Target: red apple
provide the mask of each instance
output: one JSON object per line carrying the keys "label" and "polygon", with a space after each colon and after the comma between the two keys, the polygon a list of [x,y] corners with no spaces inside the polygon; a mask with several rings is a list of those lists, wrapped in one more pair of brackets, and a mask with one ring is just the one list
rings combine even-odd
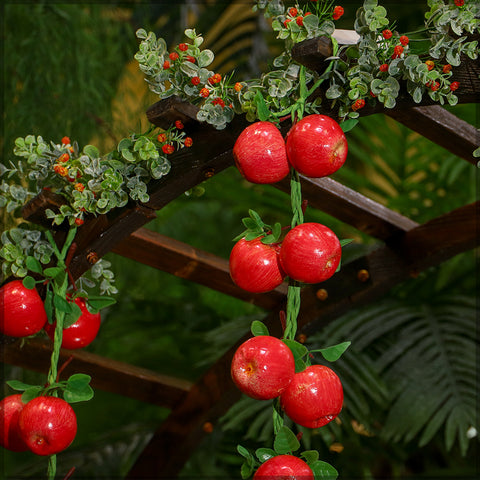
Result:
{"label": "red apple", "polygon": [[288,175],[290,168],[287,158],[284,138],[278,128],[272,123],[264,121],[260,121],[250,125],[244,129],[237,139],[233,149],[233,155],[235,163],[240,172],[249,182],[260,184],[269,184],[278,182]]}
{"label": "red apple", "polygon": [[0,401],[0,417],[1,421],[0,436],[0,445],[9,450],[17,452],[26,451],[29,449],[21,437],[18,422],[20,413],[25,405],[21,400],[22,394],[15,394],[6,397]]}
{"label": "red apple", "polygon": [[311,365],[301,372],[295,374],[293,379],[287,388],[282,394],[280,398],[280,403],[286,414],[291,420],[298,424],[308,428],[318,428],[330,422],[340,413],[343,403],[343,388],[340,380],[333,370],[323,365]]}
{"label": "red apple", "polygon": [[230,273],[232,279],[236,285],[245,290],[254,293],[262,293],[270,291],[277,287],[283,282],[285,275],[280,266],[278,254],[280,250],[279,245],[267,244],[262,243],[260,237],[253,240],[247,240],[243,238],[236,243],[231,252],[229,261]]}
{"label": "red apple", "polygon": [[[94,313],[89,312],[84,299],[77,297],[74,302],[80,307],[82,313],[76,322],[67,328],[63,330],[62,343],[62,348],[71,349],[79,349],[87,346],[96,338],[101,324],[101,317],[100,313]],[[53,340],[55,331],[55,322],[52,324],[46,323],[45,329],[50,338]]]}
{"label": "red apple", "polygon": [[318,283],[326,280],[332,276],[336,271],[341,259],[341,247],[339,239],[332,230],[322,224],[316,223],[302,223],[290,230],[283,240],[279,256],[282,269],[292,279],[305,283]]}
{"label": "red apple", "polygon": [[45,311],[44,304],[36,289],[29,289],[25,288],[20,280],[15,280],[3,285],[0,289],[0,332],[7,336],[18,337],[25,337],[33,335],[40,331],[47,321],[47,315]]}
{"label": "red apple", "polygon": [[19,417],[19,426],[22,439],[33,453],[43,456],[47,456],[56,454],[66,449],[73,441],[76,435],[77,429],[76,415],[72,407],[64,400],[60,398],[51,396],[39,396],[29,401],[22,410]]}
{"label": "red apple", "polygon": [[286,139],[286,149],[289,162],[298,172],[308,177],[316,178],[326,176],[331,174],[338,170],[344,163],[347,156],[348,148],[346,137],[342,129],[337,122],[328,116],[318,114],[314,114],[306,117],[294,124],[288,133]]}
{"label": "red apple", "polygon": [[278,338],[265,335],[260,335],[249,339],[236,350],[231,363],[231,375],[234,382],[243,393],[255,399],[262,400],[268,400],[278,397],[288,386],[295,374],[295,363],[293,355],[289,347]]}
{"label": "red apple", "polygon": [[299,458],[292,455],[278,455],[267,460],[258,468],[254,475],[253,480],[278,480],[282,479],[301,480],[314,480],[314,476],[313,472],[306,462]]}

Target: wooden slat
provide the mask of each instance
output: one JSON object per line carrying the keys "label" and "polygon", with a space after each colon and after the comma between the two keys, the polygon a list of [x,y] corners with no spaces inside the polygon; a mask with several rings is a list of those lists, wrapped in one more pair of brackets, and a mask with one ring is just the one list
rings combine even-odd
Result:
{"label": "wooden slat", "polygon": [[229,261],[181,242],[144,228],[141,228],[122,241],[113,248],[113,252],[185,279],[190,280],[239,299],[246,301],[267,309],[272,309],[278,306],[283,302],[287,289],[285,284],[266,294],[252,294],[236,286],[231,279],[229,271]]}
{"label": "wooden slat", "polygon": [[420,133],[426,138],[443,147],[452,153],[476,166],[478,159],[473,156],[474,150],[480,146],[480,132],[472,125],[456,116],[445,109],[438,105],[433,105],[426,107],[414,107],[410,109],[396,109],[384,112],[388,115],[414,131]]}
{"label": "wooden slat", "polygon": [[[381,240],[385,240],[416,227],[417,223],[347,187],[329,177],[314,179],[308,178],[301,175],[300,178],[303,198],[308,201],[308,205],[319,209],[352,226],[365,233]],[[283,191],[289,192],[291,188],[287,179],[274,185]]]}
{"label": "wooden slat", "polygon": [[[437,264],[474,247],[480,243],[476,228],[477,216],[480,202],[460,208],[406,232],[398,242],[398,246],[404,257],[389,246],[381,247],[370,254],[343,266],[341,271],[329,280],[320,284],[329,294],[327,301],[320,301],[315,294],[319,285],[309,287],[303,289],[301,309],[298,319],[299,326],[308,334],[353,308],[380,297],[393,286],[417,274],[421,270]],[[214,423],[240,396],[229,375],[230,363],[235,350],[250,335],[245,335],[215,363],[190,391],[184,400],[158,429],[128,474],[127,479],[151,478],[152,474],[160,474],[173,477],[179,473],[188,457],[204,436],[202,427],[206,421]],[[272,335],[280,336],[278,314],[275,310],[264,320]],[[371,276],[367,282],[360,281],[356,275],[360,269],[366,269]],[[436,242],[440,237],[444,242]]]}
{"label": "wooden slat", "polygon": [[[174,408],[184,397],[193,385],[188,381],[160,374],[122,362],[110,359],[82,350],[68,350],[62,349],[60,353],[59,365],[61,365],[72,356],[73,358],[62,373],[61,379],[65,379],[75,373],[83,373],[92,376],[91,383],[92,387],[168,408]],[[50,341],[39,338],[34,338],[26,341],[23,345],[20,339],[12,343],[0,345],[0,357],[4,363],[47,374],[50,364],[52,345]]]}

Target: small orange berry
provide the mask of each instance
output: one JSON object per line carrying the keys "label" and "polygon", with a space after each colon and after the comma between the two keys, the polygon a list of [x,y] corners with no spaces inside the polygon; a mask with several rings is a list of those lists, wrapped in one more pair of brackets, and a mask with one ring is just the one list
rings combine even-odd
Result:
{"label": "small orange berry", "polygon": [[344,13],[344,8],[340,6],[335,6],[332,17],[334,21],[335,20],[338,20]]}
{"label": "small orange berry", "polygon": [[165,133],[160,133],[157,137],[157,141],[160,143],[164,143],[167,139],[167,137]]}
{"label": "small orange berry", "polygon": [[184,141],[185,148],[186,147],[191,147],[193,145],[193,141],[191,137],[186,137]]}
{"label": "small orange berry", "polygon": [[236,82],[234,86],[234,89],[236,92],[240,92],[243,87],[243,86],[240,82]]}
{"label": "small orange berry", "polygon": [[169,69],[170,67],[170,62],[166,60],[167,61],[164,61],[163,65],[163,69]]}
{"label": "small orange berry", "polygon": [[445,65],[444,65],[442,70],[444,74],[445,73],[450,73],[452,69],[452,65],[448,64],[447,64]]}
{"label": "small orange berry", "polygon": [[432,60],[428,60],[424,63],[427,65],[428,71],[431,71],[435,66],[434,62]]}
{"label": "small orange berry", "polygon": [[200,96],[205,97],[203,98],[207,98],[210,94],[210,90],[209,92],[208,88],[205,87],[200,90]]}
{"label": "small orange berry", "polygon": [[163,153],[168,154],[170,154],[174,152],[175,150],[174,146],[170,144],[166,144],[162,146],[162,149]]}
{"label": "small orange berry", "polygon": [[200,78],[197,76],[195,76],[191,78],[191,83],[195,86],[199,85],[200,81]]}
{"label": "small orange berry", "polygon": [[176,120],[175,123],[175,127],[180,130],[184,128],[184,127],[183,123],[179,120]]}
{"label": "small orange berry", "polygon": [[188,50],[188,44],[184,43],[180,43],[178,47],[180,51],[184,51]]}
{"label": "small orange berry", "polygon": [[404,35],[403,35],[401,36],[400,36],[399,40],[401,44],[401,45],[405,46],[408,45],[409,41],[409,40],[408,36]]}
{"label": "small orange berry", "polygon": [[75,190],[80,191],[78,192],[83,192],[85,188],[85,186],[81,183],[76,183],[74,186]]}
{"label": "small orange berry", "polygon": [[64,136],[61,141],[62,144],[65,145],[69,145],[71,142],[70,138],[68,136]]}

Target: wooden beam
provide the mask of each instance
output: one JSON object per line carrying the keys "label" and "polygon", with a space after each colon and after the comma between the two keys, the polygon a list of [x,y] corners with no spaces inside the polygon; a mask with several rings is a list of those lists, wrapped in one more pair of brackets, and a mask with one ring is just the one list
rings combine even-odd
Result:
{"label": "wooden beam", "polygon": [[[416,227],[417,223],[392,210],[345,186],[329,177],[314,179],[300,175],[302,191],[302,197],[307,200],[309,205],[333,216],[365,233],[381,240],[385,240]],[[285,180],[274,185],[283,191],[290,192],[289,180]]]}
{"label": "wooden beam", "polygon": [[[59,363],[61,365],[72,357],[70,362],[62,373],[61,378],[65,379],[75,373],[83,373],[92,376],[91,383],[92,387],[168,408],[173,408],[180,403],[193,385],[188,381],[167,376],[122,362],[110,359],[82,350],[69,350],[61,349]],[[52,349],[52,342],[41,338],[32,338],[22,342],[21,338],[12,343],[0,344],[0,357],[4,363],[47,374],[49,368]]]}
{"label": "wooden beam", "polygon": [[269,310],[279,306],[284,300],[287,290],[286,283],[272,291],[264,294],[252,294],[236,286],[230,277],[228,261],[210,253],[195,248],[189,245],[144,228],[138,230],[123,240],[113,248],[113,252],[182,278],[190,280],[226,294]]}

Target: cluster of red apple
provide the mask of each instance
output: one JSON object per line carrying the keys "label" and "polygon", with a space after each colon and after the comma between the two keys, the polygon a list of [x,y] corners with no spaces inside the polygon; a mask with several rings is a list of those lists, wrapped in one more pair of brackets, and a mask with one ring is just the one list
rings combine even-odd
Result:
{"label": "cluster of red apple", "polygon": [[[333,370],[323,365],[307,365],[300,359],[296,359],[288,342],[298,344],[293,339],[285,340],[262,334],[249,339],[239,346],[232,359],[231,374],[234,383],[245,394],[257,400],[278,399],[280,408],[296,424],[309,428],[318,428],[330,422],[340,413],[343,403],[343,388],[340,380]],[[341,255],[341,243],[335,234],[327,227],[318,223],[299,223],[290,229],[282,241],[271,241],[273,235],[262,231],[262,224],[255,214],[244,222],[249,233],[236,243],[230,255],[230,273],[233,280],[239,287],[254,293],[268,292],[281,284],[287,276],[294,281],[305,283],[319,283],[331,277],[339,266]],[[249,182],[267,184],[279,182],[293,169],[306,176],[316,178],[332,174],[344,164],[348,150],[345,134],[337,122],[329,117],[317,114],[306,117],[294,124],[288,133],[285,140],[275,124],[264,121],[256,122],[245,129],[238,138],[233,149],[234,160],[241,173]],[[304,460],[295,456],[277,454],[263,462],[254,474],[254,479],[279,477],[314,479],[314,472]],[[300,369],[295,360],[300,360]]]}
{"label": "cluster of red apple", "polygon": [[[314,114],[306,117],[294,124],[288,133],[285,140],[275,124],[265,121],[256,122],[246,128],[239,136],[234,146],[233,153],[235,163],[242,175],[250,182],[260,184],[274,184],[285,178],[292,168],[302,175],[312,178],[324,177],[335,172],[344,164],[348,149],[346,137],[342,129],[336,121],[326,115]],[[282,242],[266,243],[261,236],[249,240],[242,238],[235,244],[230,256],[230,272],[233,280],[240,288],[253,293],[262,293],[272,290],[282,283],[287,276],[294,280],[305,283],[319,283],[331,277],[337,269],[341,258],[341,243],[332,230],[322,224],[310,222],[297,225],[288,232]]]}
{"label": "cluster of red apple", "polygon": [[[51,395],[40,395],[24,403],[21,393],[5,397],[0,403],[0,417],[2,421],[0,432],[0,446],[13,451],[31,451],[37,455],[48,456],[61,452],[71,444],[76,436],[77,424],[75,412],[68,402],[61,398]],[[27,289],[20,280],[13,280],[0,288],[0,333],[13,337],[26,337],[34,335],[44,329],[53,341],[56,323],[50,324],[47,320],[47,315],[43,301],[35,288]],[[98,333],[101,321],[100,314],[89,312],[83,299],[77,297],[74,301],[81,310],[81,314],[76,322],[63,330],[62,348],[74,349],[83,348],[92,342]]]}

